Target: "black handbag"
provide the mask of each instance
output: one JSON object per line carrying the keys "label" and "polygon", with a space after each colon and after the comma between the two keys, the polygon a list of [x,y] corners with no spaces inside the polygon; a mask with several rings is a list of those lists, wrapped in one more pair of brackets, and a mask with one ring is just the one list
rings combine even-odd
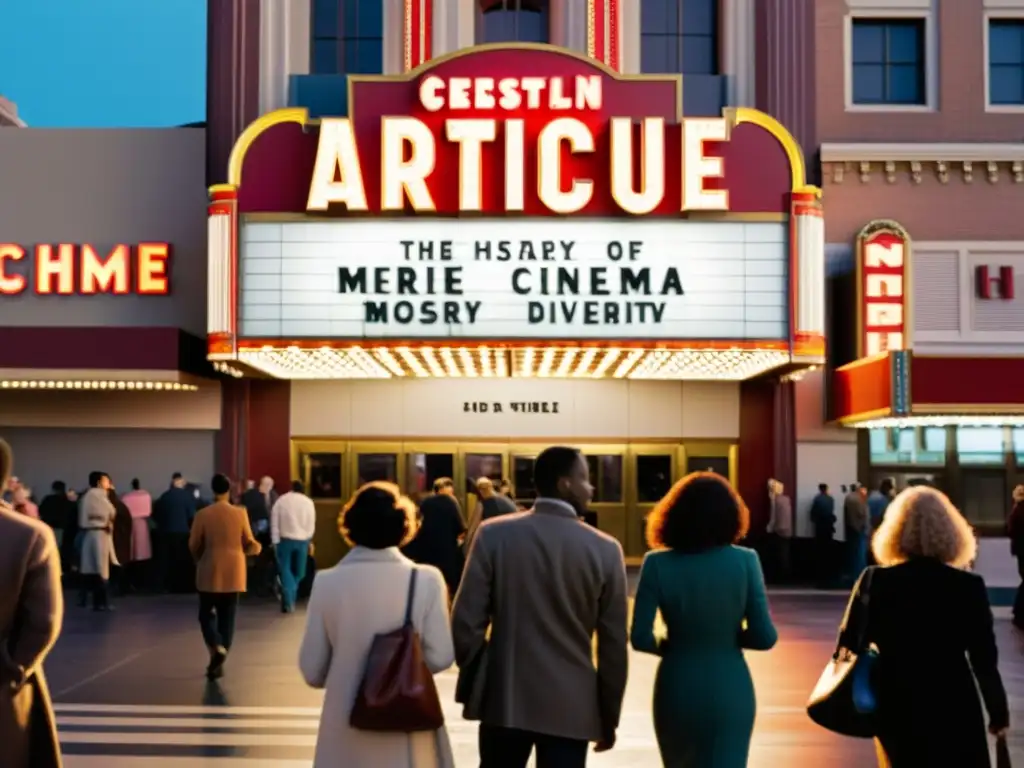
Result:
{"label": "black handbag", "polygon": [[[875,737],[875,715],[877,704],[872,677],[879,656],[876,649],[867,647],[866,638],[871,581],[875,568],[867,568],[861,576],[848,604],[842,627],[846,629],[856,604],[860,602],[861,614],[858,635],[853,644],[856,648],[843,648],[840,640],[833,655],[821,675],[808,701],[807,712],[812,721],[829,730],[850,737],[869,738]],[[840,639],[845,633],[841,629]]]}
{"label": "black handbag", "polygon": [[1007,740],[1005,736],[996,739],[996,768],[1012,768],[1012,764],[1010,752]]}

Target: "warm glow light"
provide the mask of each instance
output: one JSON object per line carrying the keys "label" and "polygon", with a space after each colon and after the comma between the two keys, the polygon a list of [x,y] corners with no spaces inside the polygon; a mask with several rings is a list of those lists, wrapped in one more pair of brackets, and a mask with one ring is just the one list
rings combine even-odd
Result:
{"label": "warm glow light", "polygon": [[197,391],[199,386],[180,382],[164,381],[134,381],[112,380],[0,380],[0,389],[13,390],[99,390],[124,391],[129,390],[190,391]]}
{"label": "warm glow light", "polygon": [[788,354],[782,350],[712,349],[630,349],[569,346],[561,347],[522,347],[481,346],[475,347],[326,348],[279,348],[244,349],[239,352],[239,361],[270,376],[286,379],[381,379],[405,377],[470,378],[590,378],[701,380],[739,381],[770,371],[790,362]]}
{"label": "warm glow light", "polygon": [[903,417],[891,417],[875,419],[845,425],[861,429],[877,429],[885,428],[898,429],[920,427],[937,427],[954,426],[977,427],[999,427],[1003,426],[1024,427],[1024,415],[989,415],[951,414],[949,415],[927,415]]}

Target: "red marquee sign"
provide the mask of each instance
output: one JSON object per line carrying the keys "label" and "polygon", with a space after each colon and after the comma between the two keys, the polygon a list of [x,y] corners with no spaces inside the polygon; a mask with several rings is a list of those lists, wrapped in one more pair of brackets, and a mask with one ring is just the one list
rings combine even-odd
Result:
{"label": "red marquee sign", "polygon": [[17,295],[27,291],[39,295],[81,295],[112,294],[165,295],[170,292],[169,274],[171,247],[166,243],[119,244],[108,249],[98,248],[88,244],[40,244],[33,247],[0,243],[0,295]]}
{"label": "red marquee sign", "polygon": [[866,225],[857,238],[858,358],[869,357],[909,348],[910,322],[908,316],[910,240],[905,230],[895,221],[876,221]]}

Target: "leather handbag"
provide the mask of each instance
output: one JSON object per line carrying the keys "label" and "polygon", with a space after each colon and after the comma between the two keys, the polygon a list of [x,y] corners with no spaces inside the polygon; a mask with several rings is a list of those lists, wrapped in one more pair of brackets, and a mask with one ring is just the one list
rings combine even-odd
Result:
{"label": "leather handbag", "polygon": [[435,731],[444,726],[444,716],[433,676],[425,662],[419,637],[412,623],[412,610],[416,587],[417,569],[413,567],[410,578],[404,623],[399,629],[374,636],[364,673],[350,716],[350,725],[357,730],[384,732],[402,732]]}
{"label": "leather handbag", "polygon": [[807,704],[808,715],[817,724],[833,732],[852,737],[871,738],[876,735],[874,715],[878,707],[872,678],[878,657],[877,649],[867,647],[866,638],[871,581],[875,568],[867,568],[861,576],[848,604],[842,627],[847,627],[854,609],[859,601],[861,610],[858,632],[852,648],[842,648],[842,630],[835,652],[819,678]]}

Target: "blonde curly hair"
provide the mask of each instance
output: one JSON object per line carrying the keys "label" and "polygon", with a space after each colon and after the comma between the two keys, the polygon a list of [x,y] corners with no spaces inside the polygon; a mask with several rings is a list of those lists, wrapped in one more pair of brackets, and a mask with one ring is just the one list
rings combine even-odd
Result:
{"label": "blonde curly hair", "polygon": [[973,529],[944,493],[926,486],[914,486],[906,489],[897,495],[889,505],[881,525],[873,536],[872,552],[880,565],[894,565],[916,557],[931,558],[955,567],[964,567],[976,559],[977,543]]}

